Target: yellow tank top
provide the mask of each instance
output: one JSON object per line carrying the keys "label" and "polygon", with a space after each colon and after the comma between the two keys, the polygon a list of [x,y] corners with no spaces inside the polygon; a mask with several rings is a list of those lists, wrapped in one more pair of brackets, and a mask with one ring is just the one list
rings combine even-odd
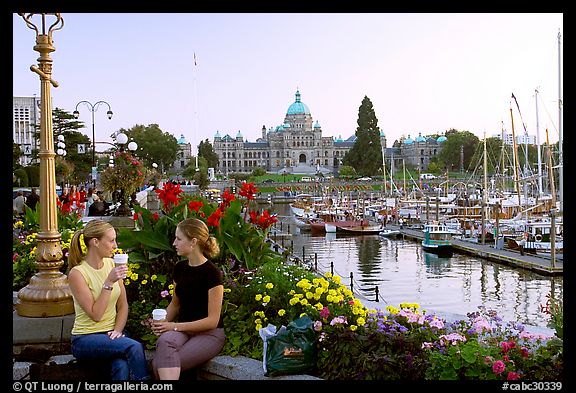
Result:
{"label": "yellow tank top", "polygon": [[[119,282],[113,283],[113,288],[108,305],[103,316],[99,322],[93,321],[82,308],[74,297],[75,320],[71,333],[75,335],[112,331],[115,325],[116,313],[116,304],[120,294]],[[103,258],[104,263],[102,269],[95,269],[83,260],[80,265],[71,268],[74,270],[78,270],[84,278],[92,294],[93,299],[97,299],[103,289],[102,287],[109,273],[114,267],[114,263],[112,258]]]}

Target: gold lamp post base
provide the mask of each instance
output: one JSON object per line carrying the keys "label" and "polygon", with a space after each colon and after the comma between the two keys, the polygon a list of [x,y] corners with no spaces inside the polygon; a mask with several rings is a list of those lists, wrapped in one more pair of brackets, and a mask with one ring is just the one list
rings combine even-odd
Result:
{"label": "gold lamp post base", "polygon": [[74,313],[74,307],[71,292],[68,285],[67,276],[60,272],[55,273],[53,272],[49,273],[41,272],[31,278],[29,284],[18,292],[18,298],[17,311],[18,315],[26,317],[52,317],[68,315]]}

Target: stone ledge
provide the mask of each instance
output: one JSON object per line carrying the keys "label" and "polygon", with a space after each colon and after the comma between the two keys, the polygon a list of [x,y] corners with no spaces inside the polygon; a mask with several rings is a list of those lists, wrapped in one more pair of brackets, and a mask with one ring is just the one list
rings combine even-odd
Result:
{"label": "stone ledge", "polygon": [[[87,380],[104,379],[102,367],[88,367],[84,364],[79,363],[71,354],[52,356],[46,363],[20,362],[13,362],[13,380],[47,380],[51,379],[58,380]],[[264,375],[263,365],[261,361],[241,356],[235,357],[221,355],[214,358],[202,365],[196,372],[197,379],[202,380],[322,380],[320,378],[309,375],[288,375],[269,377]],[[153,356],[153,351],[146,351],[146,358],[150,361]]]}
{"label": "stone ledge", "polygon": [[236,357],[226,356],[217,356],[203,365],[199,371],[199,379],[214,379],[237,380],[321,380],[320,378],[309,375],[288,375],[269,377],[264,375],[263,363],[261,361],[241,356]]}

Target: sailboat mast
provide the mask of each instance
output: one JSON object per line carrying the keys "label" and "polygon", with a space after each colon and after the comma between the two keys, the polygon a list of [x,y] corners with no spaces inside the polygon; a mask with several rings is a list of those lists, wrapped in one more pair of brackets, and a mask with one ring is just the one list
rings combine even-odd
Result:
{"label": "sailboat mast", "polygon": [[483,151],[484,185],[483,199],[484,209],[484,214],[485,220],[489,220],[488,198],[488,185],[487,158],[486,137],[486,133],[484,130],[484,141],[483,145],[484,147]]}
{"label": "sailboat mast", "polygon": [[515,135],[514,124],[514,120],[512,111],[512,107],[510,106],[512,136],[513,142],[513,151],[514,173],[514,179],[516,190],[518,196],[518,200],[519,210],[521,211],[522,204],[521,203],[521,197],[519,183],[520,181],[518,171],[519,173],[518,166],[519,166],[517,156],[517,145]]}
{"label": "sailboat mast", "polygon": [[556,202],[555,181],[553,172],[552,159],[552,152],[548,137],[548,129],[546,129],[546,136],[548,163],[548,168],[551,187],[552,199],[552,209],[556,209]]}
{"label": "sailboat mast", "polygon": [[384,197],[386,197],[387,193],[387,185],[386,174],[385,155],[385,147],[386,146],[382,145],[382,154],[383,172],[383,177],[384,193]]}
{"label": "sailboat mast", "polygon": [[559,118],[558,122],[559,126],[559,186],[560,212],[563,212],[563,140],[562,117],[562,110],[561,87],[562,86],[561,79],[561,35],[559,30],[558,35],[558,114]]}
{"label": "sailboat mast", "polygon": [[538,91],[539,90],[535,89],[536,121],[536,141],[537,145],[538,165],[538,194],[541,195],[543,194],[542,181],[542,171],[541,166],[542,168],[541,157],[541,149],[539,137],[539,131],[538,108]]}
{"label": "sailboat mast", "polygon": [[506,145],[505,140],[505,136],[504,123],[502,120],[502,131],[501,129],[502,135],[501,133],[502,148],[501,157],[502,161],[501,168],[503,176],[502,177],[502,192],[506,191],[506,178],[504,175],[505,171],[506,173],[505,158],[505,147]]}

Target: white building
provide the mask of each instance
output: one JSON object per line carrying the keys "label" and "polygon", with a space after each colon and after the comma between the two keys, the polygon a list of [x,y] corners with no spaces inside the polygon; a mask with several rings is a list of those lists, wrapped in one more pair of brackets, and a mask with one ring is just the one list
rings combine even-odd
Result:
{"label": "white building", "polygon": [[[524,145],[525,144],[535,145],[536,143],[536,136],[534,135],[527,135],[523,133],[521,134],[517,134],[516,137],[516,143]],[[512,133],[504,133],[504,143],[508,145],[513,145],[513,142]],[[493,134],[493,137],[500,139],[502,139],[502,135],[500,134]]]}
{"label": "white building", "polygon": [[40,97],[32,96],[27,97],[13,97],[13,142],[19,145],[23,153],[18,162],[23,166],[28,166],[31,162],[31,151],[39,149],[39,141],[34,136],[35,131],[38,129],[34,126],[40,126],[40,109],[41,101]]}

